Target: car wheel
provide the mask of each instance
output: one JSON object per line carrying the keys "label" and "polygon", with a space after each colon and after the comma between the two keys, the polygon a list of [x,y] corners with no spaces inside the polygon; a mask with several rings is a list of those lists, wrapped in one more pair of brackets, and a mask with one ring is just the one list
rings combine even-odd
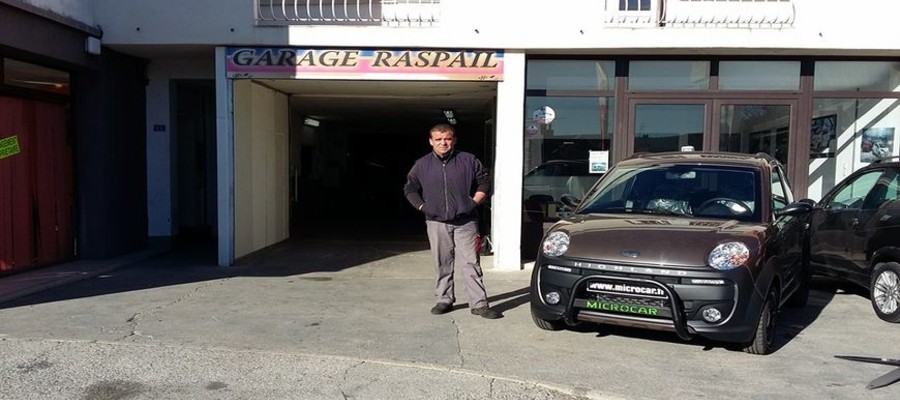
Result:
{"label": "car wheel", "polygon": [[775,338],[776,330],[777,295],[773,287],[770,291],[766,299],[757,324],[755,335],[751,343],[746,346],[743,350],[751,354],[764,355],[768,354],[772,351]]}
{"label": "car wheel", "polygon": [[900,264],[893,262],[879,264],[874,268],[870,284],[870,299],[874,310],[878,317],[885,321],[895,323],[900,322]]}
{"label": "car wheel", "polygon": [[544,330],[555,331],[561,330],[565,328],[564,322],[560,321],[548,320],[541,319],[532,312],[532,318],[536,326]]}

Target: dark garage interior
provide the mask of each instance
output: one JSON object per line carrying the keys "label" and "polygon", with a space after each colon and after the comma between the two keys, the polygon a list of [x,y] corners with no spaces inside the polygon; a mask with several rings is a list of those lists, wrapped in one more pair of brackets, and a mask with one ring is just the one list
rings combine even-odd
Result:
{"label": "dark garage interior", "polygon": [[[496,84],[481,82],[433,82],[280,80],[264,83],[291,94],[290,181],[291,237],[315,239],[418,240],[425,240],[423,217],[408,205],[402,190],[407,173],[416,159],[429,152],[428,131],[434,124],[447,122],[444,110],[452,110],[458,137],[457,149],[474,153],[491,169],[493,165],[493,118]],[[482,229],[485,234],[489,228],[489,204],[482,206]]]}

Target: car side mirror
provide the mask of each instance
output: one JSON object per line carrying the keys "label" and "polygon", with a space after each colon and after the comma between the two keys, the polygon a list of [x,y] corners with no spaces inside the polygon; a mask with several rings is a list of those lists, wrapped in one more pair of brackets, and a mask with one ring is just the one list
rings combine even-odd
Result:
{"label": "car side mirror", "polygon": [[783,208],[775,212],[775,217],[790,216],[798,216],[810,213],[814,207],[814,201],[812,205],[804,199],[790,204]]}
{"label": "car side mirror", "polygon": [[570,194],[565,194],[561,195],[560,200],[563,204],[570,207],[575,208],[580,204],[581,200]]}

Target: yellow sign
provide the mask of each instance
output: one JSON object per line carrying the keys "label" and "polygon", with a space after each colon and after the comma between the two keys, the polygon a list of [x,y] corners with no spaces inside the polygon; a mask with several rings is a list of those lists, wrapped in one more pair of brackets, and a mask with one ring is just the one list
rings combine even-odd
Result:
{"label": "yellow sign", "polygon": [[0,140],[0,159],[6,158],[18,154],[20,151],[20,149],[18,141],[17,136],[14,135]]}

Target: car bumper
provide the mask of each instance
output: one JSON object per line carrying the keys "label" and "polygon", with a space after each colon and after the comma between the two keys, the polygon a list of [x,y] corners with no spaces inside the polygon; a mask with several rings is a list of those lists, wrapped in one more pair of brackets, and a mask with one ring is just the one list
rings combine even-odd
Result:
{"label": "car bumper", "polygon": [[[550,260],[540,257],[533,271],[531,290],[533,315],[547,321],[564,321],[569,324],[591,322],[674,332],[684,340],[699,336],[718,341],[744,343],[753,340],[763,301],[748,268],[739,268],[728,271],[626,266],[615,266],[566,260]],[[703,313],[714,308],[722,317],[713,323],[704,319]],[[558,304],[549,304],[544,296],[550,292],[556,292],[560,295]],[[597,270],[598,265],[608,270]]]}

